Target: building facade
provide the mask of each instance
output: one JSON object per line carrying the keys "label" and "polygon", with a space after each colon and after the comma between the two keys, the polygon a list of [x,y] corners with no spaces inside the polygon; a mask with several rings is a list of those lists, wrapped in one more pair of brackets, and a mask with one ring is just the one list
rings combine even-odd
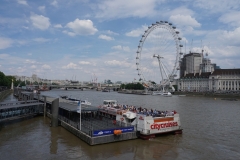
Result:
{"label": "building facade", "polygon": [[240,69],[216,69],[209,77],[209,91],[217,92],[218,91],[222,92],[235,91],[240,91]]}
{"label": "building facade", "polygon": [[187,74],[192,73],[199,73],[200,71],[200,67],[199,67],[202,62],[202,54],[196,53],[191,53],[184,55],[184,56],[181,61],[180,68],[180,77],[182,77]]}
{"label": "building facade", "polygon": [[198,92],[208,92],[206,91],[215,92],[240,92],[240,69],[216,69],[215,71],[211,72],[197,73],[193,73],[187,74],[184,76],[178,79],[177,86],[178,84],[178,91]]}
{"label": "building facade", "polygon": [[203,60],[201,64],[200,63],[200,68],[201,72],[213,72],[216,68],[216,64],[211,63],[211,60],[207,58],[203,58]]}
{"label": "building facade", "polygon": [[210,72],[207,72],[203,73],[191,73],[187,74],[179,79],[177,84],[178,86],[178,91],[180,91],[187,92],[185,91],[192,92],[205,92],[209,90],[209,75],[212,73]]}

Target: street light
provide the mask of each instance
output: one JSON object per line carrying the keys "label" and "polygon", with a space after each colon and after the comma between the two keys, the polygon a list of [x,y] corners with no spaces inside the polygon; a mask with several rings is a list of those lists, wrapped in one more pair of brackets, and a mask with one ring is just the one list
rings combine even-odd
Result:
{"label": "street light", "polygon": [[80,124],[78,125],[80,125],[79,129],[81,130],[81,101],[79,99],[78,106],[78,111],[76,112],[80,113]]}

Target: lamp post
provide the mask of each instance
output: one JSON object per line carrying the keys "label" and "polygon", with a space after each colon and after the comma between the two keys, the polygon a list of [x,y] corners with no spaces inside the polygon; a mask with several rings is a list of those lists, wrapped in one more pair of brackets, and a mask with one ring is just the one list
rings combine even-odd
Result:
{"label": "lamp post", "polygon": [[13,89],[13,80],[12,78],[11,89],[12,91]]}
{"label": "lamp post", "polygon": [[80,123],[79,126],[80,124],[79,128],[81,131],[81,101],[79,99],[78,106],[78,111],[76,112],[80,113]]}

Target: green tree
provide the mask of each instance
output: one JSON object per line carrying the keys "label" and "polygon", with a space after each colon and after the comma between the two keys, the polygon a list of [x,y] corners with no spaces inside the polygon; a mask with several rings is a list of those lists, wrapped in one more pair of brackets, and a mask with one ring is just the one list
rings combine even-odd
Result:
{"label": "green tree", "polygon": [[129,89],[138,90],[144,90],[144,88],[142,84],[140,83],[129,83],[125,85],[125,89]]}
{"label": "green tree", "polygon": [[7,85],[6,77],[4,73],[2,72],[0,72],[0,86],[7,86],[6,83]]}
{"label": "green tree", "polygon": [[12,76],[5,76],[5,74],[4,73],[0,71],[0,86],[5,86],[10,88],[12,83],[12,79],[14,83],[14,87],[15,86],[16,78]]}

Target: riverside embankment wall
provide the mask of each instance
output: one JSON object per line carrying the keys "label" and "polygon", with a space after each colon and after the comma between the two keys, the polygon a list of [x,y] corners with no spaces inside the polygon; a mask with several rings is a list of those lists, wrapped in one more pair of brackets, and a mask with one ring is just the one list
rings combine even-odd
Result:
{"label": "riverside embankment wall", "polygon": [[7,96],[11,94],[13,91],[9,89],[9,90],[0,91],[0,102],[4,100]]}

